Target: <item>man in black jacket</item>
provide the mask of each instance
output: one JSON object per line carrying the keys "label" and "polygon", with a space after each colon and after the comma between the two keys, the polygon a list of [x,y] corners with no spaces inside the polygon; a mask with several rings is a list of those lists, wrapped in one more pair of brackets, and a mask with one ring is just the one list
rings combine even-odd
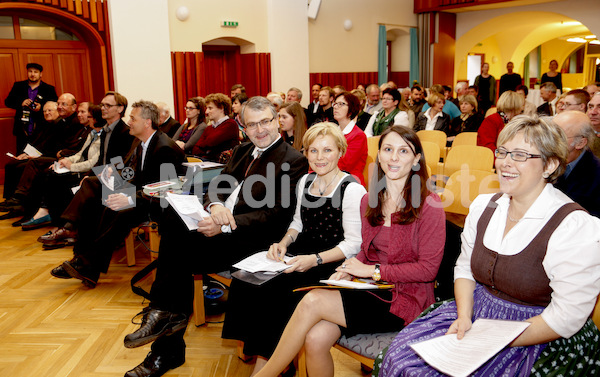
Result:
{"label": "man in black jacket", "polygon": [[277,113],[267,98],[254,96],[245,105],[241,114],[250,141],[234,148],[231,158],[219,177],[215,178],[209,187],[204,203],[212,214],[198,223],[198,231],[190,231],[172,210],[167,213],[172,219],[163,221],[161,241],[156,278],[151,291],[151,305],[147,309],[140,329],[125,338],[125,347],[133,348],[155,341],[145,361],[125,374],[133,377],[160,376],[170,369],[176,368],[185,362],[185,343],[183,338],[193,303],[193,273],[217,272],[229,269],[232,264],[255,252],[266,248],[285,232],[292,217],[295,206],[295,186],[299,178],[308,171],[308,163],[305,157],[282,140],[278,131]]}
{"label": "man in black jacket", "polygon": [[131,134],[140,141],[133,154],[130,165],[134,170],[134,175],[131,180],[132,188],[129,194],[117,192],[108,195],[103,206],[102,191],[109,189],[99,187],[98,178],[92,177],[85,179],[80,190],[97,192],[93,200],[89,200],[84,211],[80,213],[78,238],[73,247],[74,258],[51,270],[52,275],[59,278],[78,278],[88,287],[94,288],[101,272],[107,273],[112,253],[125,238],[131,229],[150,217],[152,210],[151,205],[158,206],[158,202],[143,197],[142,192],[143,186],[160,180],[160,173],[162,164],[172,164],[180,173],[185,156],[182,150],[168,136],[158,129],[158,110],[155,104],[148,101],[140,101],[133,104],[128,124]]}
{"label": "man in black jacket", "polygon": [[16,110],[13,128],[13,134],[16,138],[16,152],[20,154],[26,145],[31,141],[31,137],[37,124],[42,121],[42,108],[47,101],[57,101],[57,95],[54,86],[48,84],[42,81],[42,74],[43,68],[40,64],[34,63],[29,63],[26,65],[28,80],[15,82],[5,101],[6,106]]}

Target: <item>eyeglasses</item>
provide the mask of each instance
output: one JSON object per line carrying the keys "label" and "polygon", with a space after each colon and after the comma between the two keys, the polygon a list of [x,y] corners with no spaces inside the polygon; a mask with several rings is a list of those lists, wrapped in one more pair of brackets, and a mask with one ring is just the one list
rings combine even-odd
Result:
{"label": "eyeglasses", "polygon": [[332,106],[335,107],[343,107],[348,105],[347,103],[341,102],[334,102]]}
{"label": "eyeglasses", "polygon": [[562,103],[563,107],[576,106],[580,105],[581,104],[573,103],[564,102]]}
{"label": "eyeglasses", "polygon": [[389,101],[394,101],[394,98],[392,97],[382,97],[382,100]]}
{"label": "eyeglasses", "polygon": [[260,121],[259,122],[246,124],[245,127],[248,130],[252,130],[256,129],[259,125],[264,128],[265,127],[269,125],[275,118],[274,116],[273,118],[269,119],[264,119]]}
{"label": "eyeglasses", "polygon": [[184,110],[188,111],[189,109],[189,111],[193,110],[197,110],[197,108],[193,107],[184,107]]}
{"label": "eyeglasses", "polygon": [[529,159],[537,158],[541,158],[543,156],[519,151],[513,151],[511,152],[504,149],[496,149],[494,153],[496,158],[499,159],[504,159],[510,154],[512,160],[515,161],[520,162],[524,162],[528,160]]}
{"label": "eyeglasses", "polygon": [[113,107],[117,106],[119,106],[115,104],[115,105],[104,103],[100,103],[100,108],[107,108],[109,109]]}

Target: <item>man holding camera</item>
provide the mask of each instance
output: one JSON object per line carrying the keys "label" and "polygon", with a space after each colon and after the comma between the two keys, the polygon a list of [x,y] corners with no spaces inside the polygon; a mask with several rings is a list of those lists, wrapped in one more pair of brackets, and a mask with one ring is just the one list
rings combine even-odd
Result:
{"label": "man holding camera", "polygon": [[15,82],[8,96],[5,100],[5,106],[16,110],[14,121],[13,134],[16,138],[16,151],[19,155],[29,142],[32,135],[37,124],[43,120],[42,113],[42,108],[47,101],[56,101],[58,97],[53,86],[42,81],[42,75],[43,67],[37,63],[28,63],[26,66],[28,80]]}

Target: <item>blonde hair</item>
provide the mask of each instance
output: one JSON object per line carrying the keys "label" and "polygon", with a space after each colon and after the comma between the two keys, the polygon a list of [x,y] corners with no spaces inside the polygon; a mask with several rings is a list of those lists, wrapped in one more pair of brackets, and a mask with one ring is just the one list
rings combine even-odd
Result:
{"label": "blonde hair", "polygon": [[478,104],[476,98],[472,95],[465,95],[461,97],[459,101],[459,104],[462,104],[464,102],[469,104],[473,106],[473,112],[477,112],[478,110]]}
{"label": "blonde hair", "polygon": [[511,112],[515,112],[519,115],[523,109],[524,105],[524,98],[516,92],[512,91],[505,91],[498,100],[497,105],[497,110],[506,113]]}
{"label": "blonde hair", "polygon": [[434,107],[436,103],[438,100],[442,100],[445,104],[445,99],[443,95],[438,92],[432,90],[427,98],[427,103],[431,106],[429,107]]}
{"label": "blonde hair", "polygon": [[333,137],[337,147],[341,152],[343,157],[347,150],[347,142],[345,137],[339,127],[339,126],[331,122],[322,122],[314,125],[309,128],[304,135],[303,140],[303,146],[306,154],[308,150],[310,145],[320,136],[325,136],[329,135]]}
{"label": "blonde hair", "polygon": [[538,117],[537,115],[529,116],[521,115],[512,119],[504,128],[498,136],[497,145],[500,146],[513,139],[519,132],[523,132],[524,141],[536,147],[541,153],[544,169],[550,160],[554,159],[560,164],[557,168],[546,180],[551,183],[555,183],[558,177],[564,173],[566,166],[568,151],[566,133],[549,117]]}

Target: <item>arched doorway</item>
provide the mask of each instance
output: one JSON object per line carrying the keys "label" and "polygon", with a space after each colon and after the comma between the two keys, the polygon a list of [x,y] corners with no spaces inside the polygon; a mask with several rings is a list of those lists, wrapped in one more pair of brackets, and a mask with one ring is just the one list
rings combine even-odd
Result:
{"label": "arched doorway", "polygon": [[[29,2],[0,2],[0,68],[3,72],[0,76],[0,148],[4,151],[14,152],[15,145],[12,129],[14,110],[4,107],[4,101],[14,82],[26,79],[25,65],[29,62],[36,62],[44,65],[43,80],[55,86],[57,93],[68,92],[73,93],[79,101],[99,102],[112,83],[112,66],[109,57],[110,52],[106,6],[106,2],[100,0],[87,2],[69,0],[48,4],[33,4]],[[0,157],[0,181],[3,181],[4,172],[3,168],[8,158],[3,153]]]}

